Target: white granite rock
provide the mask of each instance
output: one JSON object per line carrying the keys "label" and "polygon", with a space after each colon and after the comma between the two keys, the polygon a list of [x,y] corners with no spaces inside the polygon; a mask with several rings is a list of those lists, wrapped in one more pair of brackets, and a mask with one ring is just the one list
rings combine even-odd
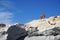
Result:
{"label": "white granite rock", "polygon": [[37,36],[29,37],[25,37],[25,39],[23,40],[60,40],[60,35],[56,35],[58,36]]}
{"label": "white granite rock", "polygon": [[27,37],[23,40],[56,40],[54,36],[34,36],[32,37]]}
{"label": "white granite rock", "polygon": [[7,23],[5,27],[1,27],[0,25],[0,40],[6,40],[8,35],[7,33],[6,33],[10,25],[8,24]]}

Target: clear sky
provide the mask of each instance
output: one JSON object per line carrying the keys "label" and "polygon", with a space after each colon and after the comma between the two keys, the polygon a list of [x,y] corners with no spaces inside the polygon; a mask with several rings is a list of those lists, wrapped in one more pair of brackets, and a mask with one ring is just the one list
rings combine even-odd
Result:
{"label": "clear sky", "polygon": [[26,23],[32,20],[39,19],[39,16],[43,13],[45,13],[46,17],[55,16],[56,16],[60,15],[60,0],[0,0],[0,21],[4,23],[16,23],[17,22],[22,23]]}

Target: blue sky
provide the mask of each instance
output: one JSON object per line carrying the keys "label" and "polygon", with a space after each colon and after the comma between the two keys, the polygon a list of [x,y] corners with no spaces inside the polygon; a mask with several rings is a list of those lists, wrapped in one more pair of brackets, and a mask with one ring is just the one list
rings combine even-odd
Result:
{"label": "blue sky", "polygon": [[15,22],[22,23],[26,23],[32,20],[39,19],[40,15],[43,13],[45,13],[46,17],[55,16],[56,16],[60,15],[60,0],[0,0],[0,21],[4,23],[17,23]]}

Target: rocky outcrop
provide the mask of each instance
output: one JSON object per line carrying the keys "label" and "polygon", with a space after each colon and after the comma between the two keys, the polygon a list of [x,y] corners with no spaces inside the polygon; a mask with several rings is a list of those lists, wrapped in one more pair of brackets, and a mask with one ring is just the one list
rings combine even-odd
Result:
{"label": "rocky outcrop", "polygon": [[[25,29],[26,29],[26,31],[29,31],[28,34],[29,37],[40,36],[41,37],[41,36],[45,36],[44,38],[46,37],[46,38],[48,38],[49,40],[51,40],[47,37],[46,36],[54,36],[54,39],[53,40],[56,38],[57,36],[58,38],[56,40],[60,38],[60,36],[58,37],[58,35],[60,35],[60,16],[52,16],[53,17],[45,18],[45,19],[38,19],[38,20],[34,20],[25,24]],[[30,31],[29,30],[30,30]],[[43,37],[42,37],[43,38]],[[39,39],[39,38],[38,39]]]}
{"label": "rocky outcrop", "polygon": [[[46,19],[43,15],[41,18],[41,19],[34,20],[25,24],[21,24],[17,23],[18,24],[8,25],[9,24],[5,25],[1,25],[0,30],[0,40],[60,40],[60,16],[54,16],[47,18]],[[5,27],[2,27],[3,26]]]}
{"label": "rocky outcrop", "polygon": [[59,26],[60,22],[60,16],[56,16],[56,18],[54,15],[53,17],[42,19],[34,20],[25,24],[25,28],[27,31],[29,27],[37,27],[37,29],[41,31],[42,30],[46,30],[51,29],[55,27],[60,28],[60,24]]}
{"label": "rocky outcrop", "polygon": [[24,28],[24,24],[21,24],[18,23],[14,24],[11,25],[5,24],[7,26],[2,27],[1,25],[0,27],[0,40],[25,40],[23,39],[27,36],[27,32]]}
{"label": "rocky outcrop", "polygon": [[0,40],[6,40],[8,35],[7,32],[8,29],[10,25],[8,24],[0,24]]}
{"label": "rocky outcrop", "polygon": [[7,35],[7,40],[25,40],[23,39],[27,36],[27,32],[24,28],[24,24],[18,24],[20,23],[10,26],[8,30],[7,29],[8,37]]}
{"label": "rocky outcrop", "polygon": [[36,36],[30,37],[26,37],[25,40],[60,40],[60,35],[56,35],[58,36]]}

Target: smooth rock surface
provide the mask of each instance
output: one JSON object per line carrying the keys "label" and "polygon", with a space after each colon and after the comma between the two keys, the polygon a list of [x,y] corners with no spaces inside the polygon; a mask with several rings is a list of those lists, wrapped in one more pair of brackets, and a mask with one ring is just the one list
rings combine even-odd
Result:
{"label": "smooth rock surface", "polygon": [[53,36],[35,36],[31,37],[26,37],[25,40],[54,40],[56,38]]}
{"label": "smooth rock surface", "polygon": [[18,25],[13,25],[8,29],[7,34],[8,32],[7,40],[24,40],[24,39],[27,35],[27,31],[26,33],[25,29],[21,28],[21,24],[20,26]]}
{"label": "smooth rock surface", "polygon": [[56,36],[35,36],[31,37],[27,37],[23,40],[60,40],[60,35]]}

